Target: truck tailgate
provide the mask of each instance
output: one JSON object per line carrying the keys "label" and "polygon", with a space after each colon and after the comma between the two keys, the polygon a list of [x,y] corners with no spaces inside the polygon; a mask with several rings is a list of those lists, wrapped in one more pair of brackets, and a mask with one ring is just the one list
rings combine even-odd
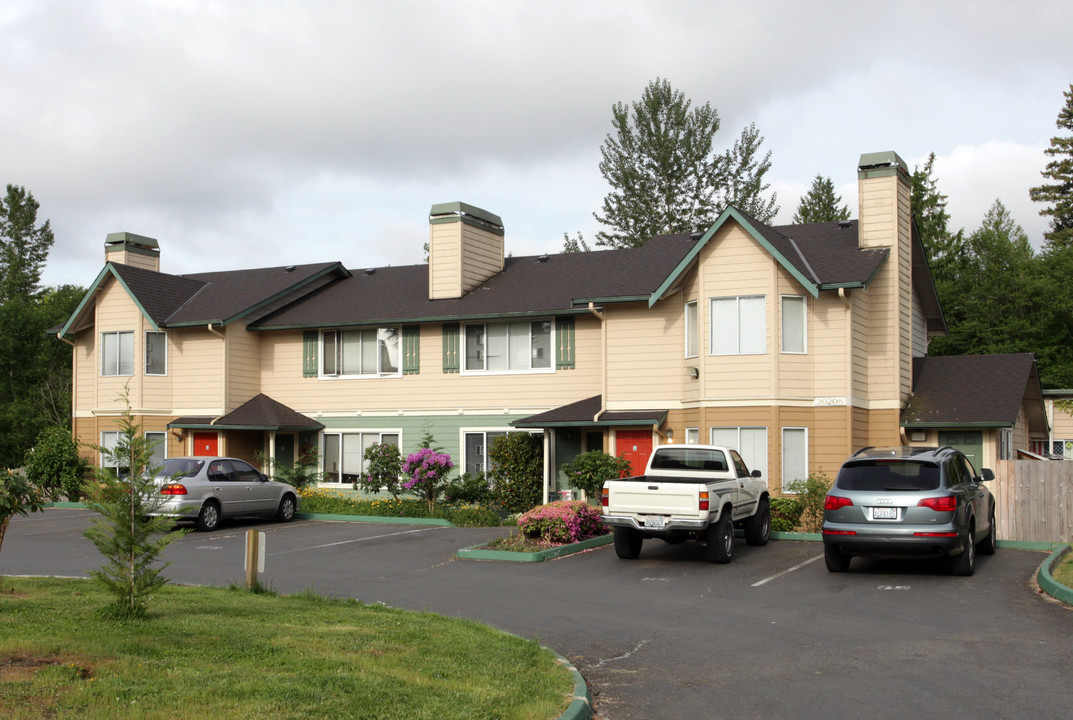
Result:
{"label": "truck tailgate", "polygon": [[609,494],[608,513],[660,514],[695,517],[700,514],[698,502],[698,493],[705,487],[694,484],[685,484],[678,482],[663,482],[654,479],[638,481],[614,481],[608,484]]}

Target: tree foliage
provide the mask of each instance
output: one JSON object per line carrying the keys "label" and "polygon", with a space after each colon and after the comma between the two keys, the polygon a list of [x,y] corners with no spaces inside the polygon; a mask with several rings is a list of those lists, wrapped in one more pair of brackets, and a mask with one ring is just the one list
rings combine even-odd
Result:
{"label": "tree foliage", "polygon": [[1044,151],[1051,159],[1041,173],[1048,182],[1029,190],[1032,201],[1049,204],[1039,214],[1050,217],[1050,230],[1045,234],[1047,250],[1063,248],[1073,245],[1073,83],[1068,90],[1063,93],[1066,99],[1064,107],[1060,110],[1056,123],[1057,127],[1070,134],[1051,137],[1050,146]]}
{"label": "tree foliage", "polygon": [[572,486],[584,491],[589,502],[599,502],[603,485],[606,481],[619,478],[631,471],[631,462],[623,456],[616,457],[601,450],[592,450],[579,455],[569,462],[563,465],[562,471]]}
{"label": "tree foliage", "polygon": [[801,199],[793,220],[793,224],[802,224],[848,220],[851,215],[849,207],[843,203],[841,196],[837,194],[832,180],[817,173],[809,190]]}
{"label": "tree foliage", "polygon": [[90,574],[105,586],[114,596],[114,615],[121,617],[140,617],[146,614],[148,601],[152,593],[168,582],[162,574],[167,565],[157,565],[158,558],[166,546],[183,535],[183,531],[167,532],[173,523],[171,518],[150,516],[166,501],[153,482],[152,445],[130,414],[129,407],[121,417],[119,439],[114,449],[98,448],[116,467],[102,467],[97,473],[97,483],[91,483],[87,506],[102,517],[83,532],[105,558],[107,564]]}
{"label": "tree foliage", "polygon": [[71,436],[70,430],[61,425],[52,425],[47,427],[40,433],[34,446],[27,456],[25,471],[29,480],[52,497],[62,496],[72,501],[78,501],[83,493],[83,485],[89,464],[79,455],[78,448]]}
{"label": "tree foliage", "polygon": [[543,447],[537,436],[523,432],[513,432],[493,438],[488,449],[488,455],[492,468],[488,474],[492,479],[494,495],[498,504],[509,512],[525,512],[541,502],[543,487]]}
{"label": "tree foliage", "polygon": [[712,141],[721,124],[716,110],[708,103],[696,106],[667,80],[659,77],[647,85],[640,100],[629,104],[619,102],[612,106],[612,132],[607,135],[601,149],[600,172],[612,188],[595,217],[606,229],[597,232],[596,246],[618,248],[639,247],[657,234],[693,232],[711,225],[722,203],[731,203],[760,220],[767,221],[777,212],[773,194],[769,201],[762,196],[770,187],[762,180],[770,165],[770,153],[760,156],[761,137],[753,124],[746,128],[734,146],[720,155]]}
{"label": "tree foliage", "polygon": [[938,179],[933,176],[935,155],[933,151],[923,165],[915,168],[911,178],[911,207],[937,286],[953,278],[948,266],[951,262],[956,262],[963,240],[963,231],[951,233],[948,227],[950,217],[946,210],[947,196],[938,190]]}
{"label": "tree foliage", "polygon": [[48,425],[70,425],[71,347],[45,335],[46,330],[65,321],[82,297],[83,290],[69,285],[44,291],[40,286],[41,273],[54,240],[49,222],[37,223],[39,204],[25,188],[9,185],[0,201],[0,466],[18,467],[42,430]]}
{"label": "tree foliage", "polygon": [[37,512],[42,510],[47,498],[46,493],[40,488],[24,476],[10,469],[5,469],[0,475],[0,549],[2,549],[3,541],[11,519],[16,515],[26,516],[30,512]]}

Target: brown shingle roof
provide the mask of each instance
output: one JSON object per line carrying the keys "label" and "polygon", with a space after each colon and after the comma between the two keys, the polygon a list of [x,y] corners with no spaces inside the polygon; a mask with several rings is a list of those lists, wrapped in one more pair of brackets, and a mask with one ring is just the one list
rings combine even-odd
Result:
{"label": "brown shingle roof", "polygon": [[323,424],[284,405],[261,393],[254,397],[231,412],[218,418],[199,416],[180,417],[169,423],[167,427],[188,428],[248,429],[257,430],[316,430],[324,428]]}
{"label": "brown shingle roof", "polygon": [[517,420],[511,424],[518,427],[542,428],[546,427],[569,426],[625,425],[629,424],[648,425],[660,425],[666,417],[668,411],[664,409],[629,411],[604,411],[597,420],[593,419],[601,410],[601,396],[597,395],[544,412]]}
{"label": "brown shingle roof", "polygon": [[941,426],[975,426],[1012,427],[1016,423],[1023,404],[1028,404],[1029,428],[1038,431],[1042,406],[1042,398],[1033,354],[1029,353],[1012,354],[923,357],[914,359],[913,395],[902,413],[902,425],[908,427]]}

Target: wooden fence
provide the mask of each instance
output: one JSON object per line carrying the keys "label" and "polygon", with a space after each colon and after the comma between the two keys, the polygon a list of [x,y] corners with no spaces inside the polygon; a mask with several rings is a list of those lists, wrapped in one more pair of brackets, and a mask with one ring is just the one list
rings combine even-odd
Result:
{"label": "wooden fence", "polygon": [[995,469],[995,481],[988,484],[996,499],[996,521],[999,540],[1073,543],[1073,462],[1067,461],[999,461]]}

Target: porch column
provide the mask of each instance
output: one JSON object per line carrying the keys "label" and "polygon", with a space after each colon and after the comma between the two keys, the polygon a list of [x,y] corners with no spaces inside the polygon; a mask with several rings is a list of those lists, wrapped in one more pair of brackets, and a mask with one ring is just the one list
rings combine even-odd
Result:
{"label": "porch column", "polygon": [[554,446],[554,436],[555,430],[548,428],[543,434],[544,449],[543,456],[543,475],[544,479],[543,488],[543,504],[547,504],[550,498],[551,470],[554,466],[552,463],[551,450]]}
{"label": "porch column", "polygon": [[276,452],[276,430],[270,430],[269,433],[268,474],[272,479],[275,479],[274,471]]}

